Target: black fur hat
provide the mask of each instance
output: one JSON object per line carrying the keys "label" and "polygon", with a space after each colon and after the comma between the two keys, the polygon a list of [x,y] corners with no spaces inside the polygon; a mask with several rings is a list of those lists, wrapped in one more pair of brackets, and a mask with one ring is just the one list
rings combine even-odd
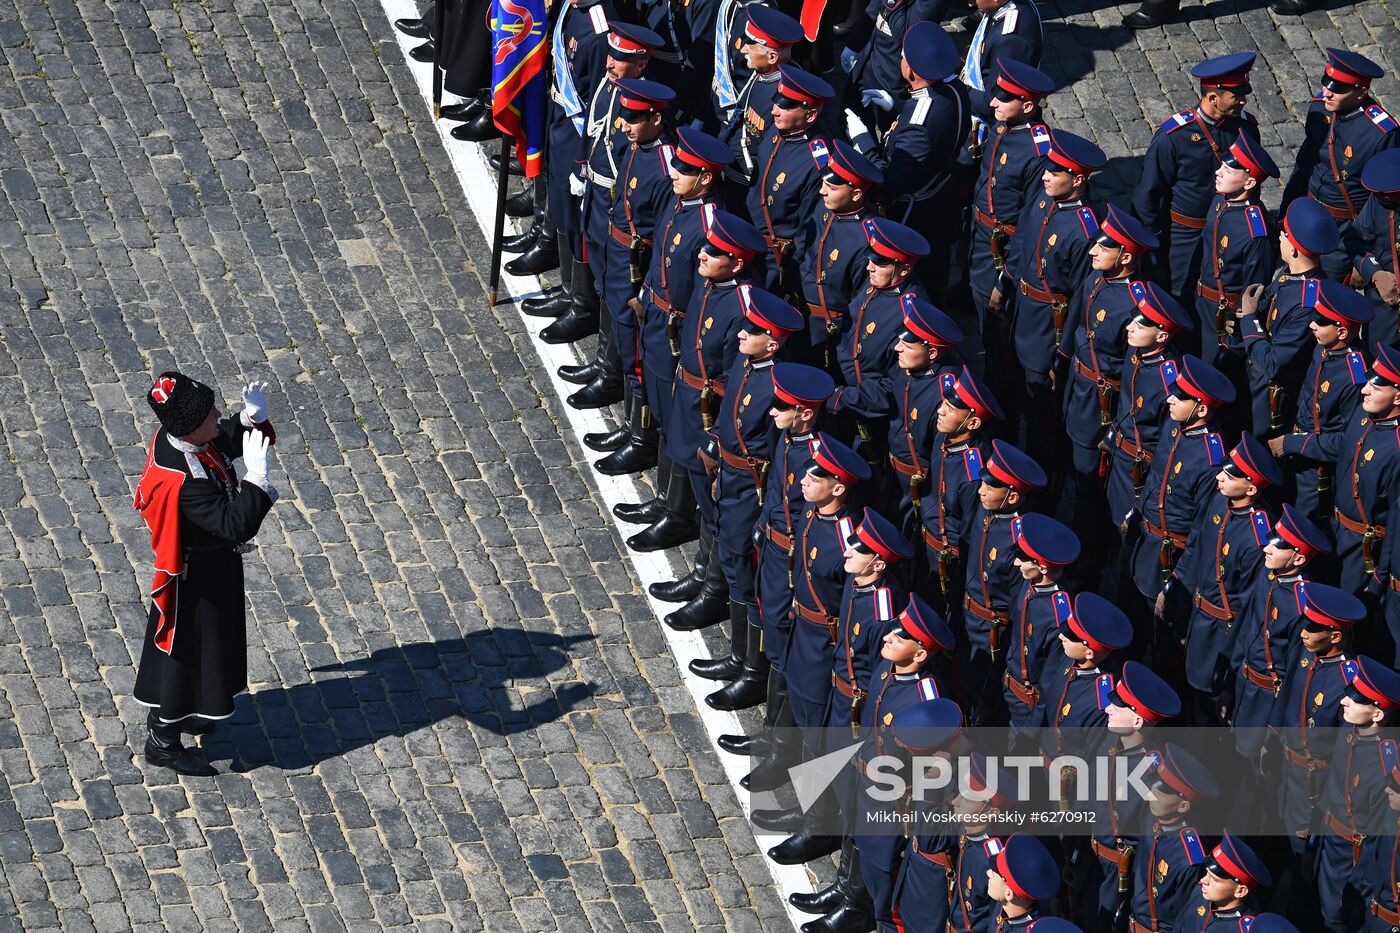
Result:
{"label": "black fur hat", "polygon": [[207,418],[215,403],[214,391],[208,386],[176,371],[166,371],[159,376],[148,393],[148,403],[168,433],[176,437],[183,437],[195,431]]}

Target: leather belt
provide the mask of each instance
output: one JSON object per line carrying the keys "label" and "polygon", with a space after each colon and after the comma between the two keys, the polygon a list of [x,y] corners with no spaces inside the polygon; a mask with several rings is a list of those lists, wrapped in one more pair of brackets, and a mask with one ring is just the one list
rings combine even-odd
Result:
{"label": "leather belt", "polygon": [[1024,683],[1007,672],[1004,676],[1004,682],[1007,688],[1022,702],[1029,706],[1034,707],[1038,704],[1040,697],[1040,691],[1035,687]]}
{"label": "leather belt", "polygon": [[679,317],[683,317],[685,312],[674,309],[671,302],[654,289],[649,289],[648,292],[651,302],[659,309],[669,314]]}
{"label": "leather belt", "polygon": [[1370,525],[1350,518],[1342,513],[1340,509],[1334,509],[1334,515],[1339,524],[1344,528],[1356,534],[1370,534],[1377,538],[1384,538],[1386,533],[1385,525]]}
{"label": "leather belt", "polygon": [[1187,534],[1172,532],[1167,529],[1164,524],[1160,526],[1154,524],[1144,518],[1143,523],[1148,531],[1160,539],[1165,541],[1169,541],[1177,548],[1184,548],[1187,540]]}
{"label": "leather belt", "polygon": [[1220,621],[1230,621],[1234,618],[1233,613],[1227,609],[1217,606],[1199,594],[1196,594],[1193,600],[1195,607],[1214,619]]}
{"label": "leather belt", "polygon": [[839,623],[838,617],[825,614],[809,608],[798,602],[794,601],[794,607],[797,615],[808,621],[825,626],[828,629],[834,644],[836,627]]}
{"label": "leather belt", "polygon": [[1075,370],[1079,375],[1097,384],[1100,381],[1116,390],[1120,387],[1120,380],[1106,376],[1105,374],[1086,365],[1076,356],[1073,361]]}
{"label": "leather belt", "polygon": [[614,224],[609,224],[610,232],[614,240],[620,244],[630,249],[646,249],[652,247],[652,241],[646,238],[636,237],[636,247],[633,246],[634,237]]}
{"label": "leather belt", "polygon": [[972,614],[985,621],[996,623],[1004,623],[1009,621],[1009,614],[1005,611],[999,611],[978,602],[969,595],[964,598],[964,605]]}
{"label": "leather belt", "polygon": [[1009,236],[1015,235],[1016,230],[1016,226],[1012,224],[1007,224],[999,222],[995,217],[979,209],[974,207],[974,213],[978,222],[991,229],[999,229],[1005,232]]}
{"label": "leather belt", "polygon": [[832,683],[834,688],[844,696],[851,699],[862,698],[866,696],[866,691],[859,689],[851,682],[846,680],[833,672],[832,677]]}
{"label": "leather belt", "polygon": [[844,316],[840,310],[827,308],[819,304],[808,302],[807,307],[811,315],[815,316],[827,321],[832,321],[840,319]]}
{"label": "leather belt", "polygon": [[1158,929],[1141,923],[1134,918],[1130,918],[1130,922],[1129,933],[1158,933]]}
{"label": "leather belt", "polygon": [[1330,770],[1330,763],[1327,759],[1314,758],[1304,755],[1285,745],[1283,751],[1285,758],[1296,766],[1309,770]]}
{"label": "leather belt", "polygon": [[1245,663],[1241,668],[1241,672],[1245,679],[1256,686],[1269,691],[1276,692],[1282,680],[1275,672],[1271,671],[1267,673],[1256,671]]}
{"label": "leather belt", "polygon": [[791,534],[785,534],[777,530],[770,526],[765,526],[765,534],[768,539],[776,545],[784,550],[791,550],[793,538]]}
{"label": "leather belt", "polygon": [[1120,850],[1116,844],[1113,846],[1108,846],[1100,842],[1096,839],[1091,839],[1091,846],[1096,855],[1100,858],[1113,864],[1116,870],[1120,854]]}
{"label": "leather belt", "polygon": [[1357,215],[1353,212],[1345,207],[1335,207],[1322,202],[1318,201],[1333,219],[1344,220],[1351,220],[1355,219]]}
{"label": "leather belt", "polygon": [[722,398],[724,394],[724,382],[720,380],[704,379],[691,373],[682,366],[679,371],[682,381],[688,386],[694,389],[701,390],[708,388],[717,396]]}
{"label": "leather belt", "polygon": [[1194,230],[1203,230],[1205,226],[1205,218],[1201,217],[1193,217],[1174,210],[1170,211],[1170,218],[1173,223]]}
{"label": "leather belt", "polygon": [[1348,840],[1354,844],[1360,841],[1365,836],[1356,832],[1354,828],[1343,823],[1328,809],[1324,817],[1324,822],[1335,834]]}
{"label": "leather belt", "polygon": [[1115,435],[1115,446],[1124,452],[1130,457],[1151,464],[1154,452],[1130,441],[1121,435]]}
{"label": "leather belt", "polygon": [[927,476],[926,470],[921,466],[917,464],[911,465],[900,460],[893,454],[889,454],[889,461],[892,467],[899,473],[906,476]]}
{"label": "leather belt", "polygon": [[1396,592],[1400,592],[1400,578],[1392,577],[1388,581],[1390,588]]}
{"label": "leather belt", "polygon": [[1377,899],[1371,898],[1369,905],[1369,910],[1371,914],[1375,916],[1383,922],[1395,926],[1400,926],[1400,911],[1388,909],[1382,906]]}
{"label": "leather belt", "polygon": [[937,852],[931,853],[923,851],[918,844],[918,836],[911,836],[911,844],[912,850],[920,855],[926,860],[942,867],[946,872],[951,873],[954,869],[953,859],[950,852]]}
{"label": "leather belt", "polygon": [[1197,294],[1208,300],[1225,306],[1231,309],[1238,309],[1240,305],[1240,296],[1223,290],[1214,289],[1202,283],[1197,284]]}
{"label": "leather belt", "polygon": [[751,471],[762,465],[766,465],[768,461],[760,458],[746,457],[734,454],[718,445],[719,456],[726,464],[738,470]]}
{"label": "leather belt", "polygon": [[1019,284],[1021,293],[1045,304],[1068,303],[1068,296],[1037,288],[1031,285],[1022,279]]}
{"label": "leather belt", "polygon": [[946,540],[941,539],[925,528],[922,532],[925,544],[939,554],[949,554],[954,558],[958,556],[959,552],[958,545],[952,543]]}
{"label": "leather belt", "polygon": [[790,238],[784,238],[764,234],[764,239],[765,243],[770,250],[777,251],[793,246],[794,240]]}

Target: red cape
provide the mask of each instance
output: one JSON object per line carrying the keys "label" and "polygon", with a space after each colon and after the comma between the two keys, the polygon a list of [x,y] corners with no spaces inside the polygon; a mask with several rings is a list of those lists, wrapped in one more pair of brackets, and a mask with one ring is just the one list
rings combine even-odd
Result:
{"label": "red cape", "polygon": [[155,646],[168,655],[172,652],[176,623],[178,580],[185,568],[179,529],[179,496],[186,472],[162,466],[155,461],[155,445],[163,432],[158,431],[148,446],[148,457],[135,495],[134,508],[141,513],[151,531],[151,542],[155,559],[155,572],[150,595],[157,613],[157,622],[154,639]]}

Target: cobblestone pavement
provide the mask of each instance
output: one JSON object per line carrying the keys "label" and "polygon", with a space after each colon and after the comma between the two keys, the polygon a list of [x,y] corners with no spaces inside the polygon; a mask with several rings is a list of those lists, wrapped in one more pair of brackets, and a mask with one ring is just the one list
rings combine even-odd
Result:
{"label": "cobblestone pavement", "polygon": [[[488,256],[379,6],[372,0],[0,3],[0,589],[0,929],[319,929],[393,927],[476,929],[777,929],[785,923],[782,905],[589,480],[513,309],[486,310],[476,264]],[[280,502],[248,561],[252,696],[207,746],[221,777],[177,782],[133,759],[144,711],[130,700],[151,552],[130,502],[152,419],[139,401],[151,373],[175,364],[214,381],[232,402],[241,377],[269,378],[276,387]],[[1071,1],[1047,8],[1051,73],[1075,84],[1052,100],[1053,123],[1089,129],[1116,160],[1099,194],[1127,189],[1156,121],[1193,99],[1188,64],[1241,45],[1262,50],[1253,107],[1276,154],[1301,137],[1299,117],[1328,44],[1349,44],[1395,69],[1395,3],[1371,2],[1278,25],[1259,0],[1191,7],[1187,24],[1136,36],[1115,25],[1123,9]]]}

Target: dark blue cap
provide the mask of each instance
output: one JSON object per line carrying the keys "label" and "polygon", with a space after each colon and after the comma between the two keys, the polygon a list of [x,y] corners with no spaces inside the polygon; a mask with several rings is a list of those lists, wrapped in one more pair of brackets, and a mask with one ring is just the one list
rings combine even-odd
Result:
{"label": "dark blue cap", "polygon": [[1040,100],[1052,92],[1056,86],[1052,78],[1037,68],[1020,60],[1002,55],[995,61],[996,73],[994,96],[1004,97],[1008,95],[1026,100]]}
{"label": "dark blue cap", "polygon": [[1129,283],[1131,294],[1138,311],[1157,326],[1166,330],[1170,333],[1177,333],[1192,326],[1193,320],[1176,299],[1164,288],[1151,281],[1145,280],[1135,280]]}
{"label": "dark blue cap", "polygon": [[920,339],[936,346],[943,347],[955,346],[963,341],[964,333],[950,317],[931,303],[911,292],[901,296],[904,328]]}
{"label": "dark blue cap", "polygon": [[835,96],[835,90],[827,81],[794,65],[784,63],[780,68],[780,78],[778,84],[778,92],[790,98],[801,101],[810,106],[818,106]]}
{"label": "dark blue cap", "polygon": [[1018,833],[1011,836],[996,855],[991,867],[1001,876],[1013,893],[1022,898],[1037,901],[1047,900],[1058,890],[1060,881],[1060,870],[1050,852],[1038,838],[1024,833]]}
{"label": "dark blue cap", "polygon": [[1374,316],[1374,310],[1370,301],[1362,294],[1342,283],[1331,279],[1321,279],[1313,309],[1333,320],[1350,327],[1354,330],[1358,325],[1370,322]]}
{"label": "dark blue cap", "polygon": [[994,439],[990,453],[986,457],[981,477],[985,481],[989,480],[1015,489],[1023,493],[1044,487],[1048,481],[1045,471],[1032,457],[1009,443]]}
{"label": "dark blue cap", "polygon": [[943,397],[956,407],[969,410],[985,421],[990,418],[999,421],[1004,418],[1004,412],[993,394],[972,372],[968,367],[964,366],[951,388],[944,391]]}
{"label": "dark blue cap", "polygon": [[788,362],[779,362],[773,368],[773,378],[776,397],[789,404],[810,408],[817,407],[826,401],[834,391],[835,386],[833,378],[825,370],[803,364]]}
{"label": "dark blue cap", "polygon": [[1075,923],[1059,917],[1047,916],[1031,922],[1027,929],[1027,933],[1084,933],[1083,929]]}
{"label": "dark blue cap", "polygon": [[1388,344],[1378,342],[1375,349],[1375,358],[1372,364],[1373,378],[1378,378],[1390,384],[1400,385],[1400,351]]}
{"label": "dark blue cap", "polygon": [[884,175],[872,162],[844,140],[831,140],[828,154],[827,171],[829,175],[833,174],[843,181],[863,189],[884,183]]}
{"label": "dark blue cap", "polygon": [[1366,617],[1366,607],[1355,595],[1336,587],[1312,581],[1308,581],[1302,584],[1304,626],[1310,630],[1333,629],[1346,631]]}
{"label": "dark blue cap", "polygon": [[914,640],[920,643],[927,651],[932,652],[939,650],[950,651],[955,647],[955,637],[951,629],[941,615],[916,594],[911,594],[907,606],[897,619],[899,627]]}
{"label": "dark blue cap", "polygon": [[1299,933],[1298,928],[1292,923],[1281,915],[1273,913],[1256,914],[1250,929],[1250,933]]}
{"label": "dark blue cap", "polygon": [[1326,50],[1327,59],[1322,84],[1329,89],[1340,92],[1348,91],[1353,87],[1368,87],[1372,81],[1383,76],[1384,72],[1380,66],[1361,54],[1348,50],[1330,48]]}
{"label": "dark blue cap", "polygon": [[1233,384],[1228,377],[1200,358],[1192,355],[1186,355],[1179,361],[1177,378],[1175,384],[1181,392],[1214,408],[1233,402],[1236,396]]}
{"label": "dark blue cap", "polygon": [[806,325],[803,316],[784,299],[757,286],[745,284],[738,286],[741,309],[745,320],[741,326],[750,333],[754,325],[774,337],[785,337],[802,329]]}
{"label": "dark blue cap", "polygon": [[1100,224],[1100,234],[1097,241],[1103,245],[1118,246],[1137,256],[1158,248],[1159,244],[1158,238],[1134,216],[1110,203],[1106,208]]}
{"label": "dark blue cap", "polygon": [[930,20],[921,20],[907,30],[903,42],[903,54],[911,70],[920,77],[930,81],[939,81],[948,76],[957,74],[963,64],[963,58],[958,52],[955,42],[939,24]]}
{"label": "dark blue cap", "polygon": [[716,171],[730,164],[735,157],[731,147],[716,137],[695,128],[683,128],[678,131],[674,153],[674,158],[705,170]]}
{"label": "dark blue cap", "polygon": [[1322,204],[1310,197],[1299,197],[1292,201],[1285,215],[1283,228],[1292,245],[1301,252],[1314,256],[1319,256],[1337,249],[1340,245],[1340,235],[1335,221]]}
{"label": "dark blue cap", "polygon": [[1369,158],[1362,172],[1362,183],[1369,190],[1376,193],[1391,194],[1400,192],[1400,149],[1387,149]]}
{"label": "dark blue cap", "polygon": [[1350,681],[1350,686],[1355,689],[1368,704],[1380,707],[1388,713],[1400,708],[1400,674],[1373,658],[1358,655],[1354,660],[1355,670]]}
{"label": "dark blue cap", "polygon": [[657,33],[645,27],[610,19],[608,23],[609,31],[608,39],[609,55],[620,60],[633,60],[646,56],[665,45],[664,39]]}
{"label": "dark blue cap", "polygon": [[1243,840],[1236,836],[1225,834],[1211,853],[1211,859],[1205,868],[1213,873],[1253,887],[1267,886],[1271,881],[1271,875],[1262,860]]}
{"label": "dark blue cap", "polygon": [[892,563],[912,557],[912,546],[895,525],[874,509],[866,506],[860,523],[856,529],[853,538],[887,562]]}
{"label": "dark blue cap", "polygon": [[1229,167],[1246,171],[1252,177],[1261,183],[1266,178],[1278,177],[1279,169],[1262,144],[1247,133],[1242,133],[1221,160]]}
{"label": "dark blue cap", "polygon": [[1333,550],[1330,536],[1316,525],[1291,503],[1283,503],[1281,516],[1275,526],[1275,532],[1282,542],[1282,546],[1299,551],[1304,557],[1309,559]]}
{"label": "dark blue cap", "polygon": [[1222,88],[1241,94],[1247,93],[1250,89],[1249,73],[1258,55],[1254,52],[1235,52],[1203,61],[1192,68],[1190,74],[1204,86]]}
{"label": "dark blue cap", "polygon": [[872,474],[869,463],[851,448],[836,438],[823,432],[818,433],[813,443],[813,465],[810,469],[816,468],[826,472],[847,486],[870,478]]}
{"label": "dark blue cap", "polygon": [[1107,157],[1101,148],[1089,140],[1067,131],[1055,129],[1050,131],[1051,146],[1048,157],[1051,161],[1077,174],[1087,175],[1100,170],[1107,164]]}
{"label": "dark blue cap", "polygon": [[714,247],[744,259],[750,259],[766,250],[766,242],[762,234],[748,221],[725,211],[717,210],[710,216],[706,231],[706,238]]}
{"label": "dark blue cap", "polygon": [[912,264],[928,254],[931,248],[927,240],[915,230],[897,222],[881,217],[872,217],[863,221],[867,240],[872,250],[881,256],[905,263]]}
{"label": "dark blue cap", "polygon": [[1074,610],[1066,620],[1070,636],[1087,644],[1099,655],[1123,649],[1131,645],[1134,634],[1132,624],[1120,608],[1105,598],[1093,592],[1085,591],[1074,598]]}
{"label": "dark blue cap", "polygon": [[1206,766],[1180,746],[1168,742],[1165,747],[1156,753],[1156,777],[1175,793],[1192,801],[1217,798],[1221,792],[1218,781]]}
{"label": "dark blue cap", "polygon": [[897,743],[914,753],[934,751],[948,744],[959,732],[963,723],[962,711],[956,702],[948,698],[942,697],[923,701],[908,707],[895,714],[890,726],[893,735]]}
{"label": "dark blue cap", "polygon": [[631,110],[651,110],[656,111],[666,109],[675,98],[675,91],[659,82],[640,78],[615,79],[614,84],[619,88],[618,103],[619,107]]}
{"label": "dark blue cap", "polygon": [[1158,722],[1179,716],[1182,706],[1179,695],[1165,680],[1145,665],[1136,661],[1128,661],[1124,665],[1114,690],[1113,704],[1131,710],[1148,722]]}
{"label": "dark blue cap", "polygon": [[1283,472],[1265,444],[1257,439],[1253,434],[1246,432],[1241,435],[1240,442],[1229,453],[1230,460],[1259,489],[1279,486],[1283,481]]}
{"label": "dark blue cap", "polygon": [[1050,566],[1065,566],[1077,560],[1081,551],[1081,542],[1072,529],[1057,520],[1039,513],[1029,513],[1012,520],[1012,542],[1035,561]]}
{"label": "dark blue cap", "polygon": [[990,790],[992,795],[988,800],[995,806],[1004,809],[1014,806],[1017,802],[1015,791],[1016,785],[1013,778],[999,766],[992,763],[984,753],[974,750],[968,754],[968,787],[982,799]]}
{"label": "dark blue cap", "polygon": [[756,3],[750,3],[743,7],[747,15],[746,34],[749,39],[776,51],[789,48],[804,38],[803,29],[797,20],[775,8]]}

